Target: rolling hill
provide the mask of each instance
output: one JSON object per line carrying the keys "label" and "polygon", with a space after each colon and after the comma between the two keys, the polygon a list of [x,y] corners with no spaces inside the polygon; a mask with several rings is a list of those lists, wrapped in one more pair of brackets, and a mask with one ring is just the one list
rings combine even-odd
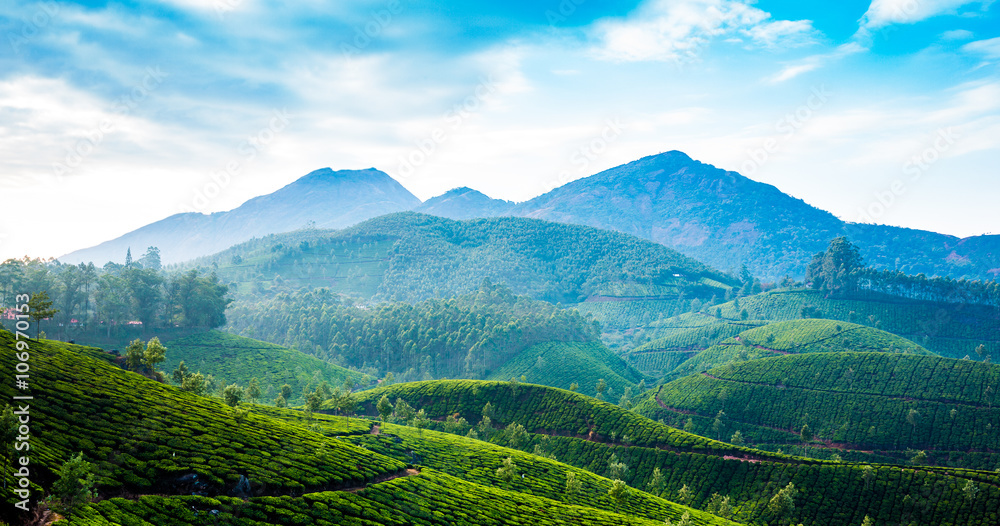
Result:
{"label": "rolling hill", "polygon": [[[940,467],[915,467],[814,460],[749,449],[685,433],[613,405],[577,393],[534,385],[473,381],[436,381],[394,385],[360,393],[360,412],[375,416],[375,405],[383,396],[398,407],[400,399],[413,409],[422,409],[431,421],[420,425],[474,435],[491,443],[554,456],[558,461],[599,474],[623,470],[628,485],[673,499],[684,498],[692,507],[704,509],[728,496],[733,520],[751,524],[812,524],[856,526],[868,515],[878,524],[939,524],[987,524],[998,519],[1000,496],[998,473]],[[385,425],[391,436],[385,439],[351,438],[387,455],[430,462],[454,473],[476,472],[460,455],[416,443],[421,431],[397,432],[395,426]],[[767,506],[775,494],[791,482],[797,491],[793,510],[777,512]],[[961,489],[969,485],[982,489],[972,501],[964,499]],[[478,425],[488,402],[492,411],[489,426]],[[449,440],[457,447],[472,447],[458,436]],[[982,500],[984,490],[990,492],[998,500]],[[659,468],[662,478],[654,480],[654,468]]]}
{"label": "rolling hill", "polygon": [[[83,505],[66,523],[80,525],[243,524],[261,526],[284,524],[488,524],[569,523],[591,525],[631,524],[652,526],[688,513],[695,525],[728,525],[728,521],[648,495],[634,497],[622,515],[614,512],[609,497],[588,502],[584,495],[599,495],[610,482],[554,462],[512,452],[531,476],[514,485],[481,474],[497,469],[493,464],[463,479],[394,458],[352,443],[343,437],[373,432],[372,422],[319,415],[307,420],[296,411],[262,407],[236,412],[215,399],[196,396],[117,368],[100,350],[44,340],[30,343],[31,362],[30,443],[32,508],[54,481],[58,467],[77,451],[96,468],[99,501]],[[562,502],[556,489],[567,471],[579,473],[588,486],[574,504]],[[0,365],[12,369],[16,358],[13,334],[0,330]],[[20,514],[13,505],[18,497],[7,492],[0,520],[27,525],[32,514]],[[7,399],[17,393],[9,382],[2,385],[0,391]],[[4,469],[4,483],[17,487],[19,479]],[[504,450],[492,447],[490,461],[504,457]],[[426,447],[441,447],[428,439]]]}
{"label": "rolling hill", "polygon": [[[732,362],[744,361],[773,356],[825,352],[881,352],[929,355],[933,353],[908,340],[881,330],[856,324],[831,320],[805,319],[778,322],[743,331],[708,348],[676,366],[665,378],[672,379],[694,373],[699,373]],[[656,354],[651,350],[644,350],[644,354]]]}
{"label": "rolling hill", "polygon": [[364,374],[340,367],[301,352],[270,343],[218,331],[210,331],[163,342],[167,348],[166,359],[161,366],[161,371],[172,372],[182,360],[190,372],[211,375],[224,386],[233,383],[246,387],[252,378],[257,378],[262,392],[262,401],[271,401],[277,396],[283,385],[288,384],[292,387],[293,399],[288,402],[297,401],[304,389],[312,390],[324,382],[334,387],[341,386],[348,377],[354,383],[364,387],[367,383]]}
{"label": "rolling hill", "polygon": [[[992,431],[1000,425],[1000,395],[995,394],[1000,382],[1000,366],[937,357],[907,354],[834,352],[811,354],[794,354],[734,363],[666,383],[636,407],[644,415],[680,423],[691,418],[695,428],[710,434],[718,411],[724,411],[722,435],[728,436],[738,429],[750,444],[771,449],[804,446],[790,451],[805,451],[827,458],[835,452],[855,461],[886,461],[924,465],[941,465],[991,470],[1000,467],[1000,435]],[[815,439],[801,436],[803,425],[807,425]],[[911,461],[922,450],[926,458]]]}
{"label": "rolling hill", "polygon": [[238,245],[210,257],[197,260],[192,265],[216,266],[219,277],[234,284],[239,294],[324,287],[366,299],[416,301],[431,297],[442,297],[474,290],[486,279],[507,285],[516,293],[552,302],[578,302],[611,286],[640,286],[656,291],[657,296],[720,297],[736,280],[663,246],[620,233],[531,219],[507,217],[457,221],[416,213],[400,213],[379,217],[341,231],[304,231],[275,236]]}

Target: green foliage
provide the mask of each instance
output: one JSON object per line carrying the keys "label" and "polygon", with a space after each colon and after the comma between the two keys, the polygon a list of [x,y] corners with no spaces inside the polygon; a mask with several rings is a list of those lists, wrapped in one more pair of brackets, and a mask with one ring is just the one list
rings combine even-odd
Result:
{"label": "green foliage", "polygon": [[[31,425],[33,479],[46,487],[54,481],[59,461],[81,450],[84,459],[95,466],[97,489],[103,494],[123,492],[142,493],[173,491],[178,478],[187,474],[197,475],[211,491],[226,492],[244,475],[250,480],[251,487],[268,487],[275,491],[300,492],[308,489],[331,488],[402,470],[405,465],[315,432],[297,421],[279,419],[272,415],[301,413],[271,408],[272,414],[264,414],[259,406],[245,416],[242,424],[237,423],[233,412],[219,400],[202,397],[121,370],[107,359],[108,355],[96,349],[45,340],[31,345],[32,381]],[[0,330],[0,368],[13,371],[15,360],[13,335]],[[11,382],[0,383],[0,396],[8,399],[18,393]],[[8,471],[5,478],[8,485],[15,480]],[[321,444],[324,453],[314,453]]]}
{"label": "green foliage", "polygon": [[606,386],[620,393],[643,380],[641,375],[599,342],[578,343],[572,342],[548,342],[531,346],[497,369],[485,379],[490,380],[501,380],[524,375],[528,382],[567,389],[571,388],[574,383],[578,385],[595,385],[599,379],[604,379]]}
{"label": "green foliage", "polygon": [[82,453],[79,453],[64,462],[57,472],[58,477],[52,487],[51,495],[48,501],[50,507],[55,511],[65,516],[72,516],[80,506],[88,502],[94,497],[93,488],[96,479],[90,463],[83,459]]}
{"label": "green foliage", "polygon": [[890,462],[910,462],[917,451],[926,451],[920,462],[981,469],[995,467],[1000,457],[988,452],[1000,449],[1000,436],[988,431],[1000,425],[1000,397],[981,386],[1000,385],[1000,367],[980,363],[929,356],[882,353],[815,353],[774,357],[728,365],[702,374],[685,377],[662,386],[657,394],[648,395],[636,409],[642,414],[678,424],[690,418],[702,423],[703,429],[724,405],[717,395],[726,390],[729,400],[725,404],[727,417],[741,423],[741,434],[756,445],[788,443],[797,439],[788,429],[800,430],[800,439],[809,442],[813,436],[844,445],[847,450],[874,451]]}
{"label": "green foliage", "polygon": [[599,339],[594,325],[574,311],[513,294],[506,287],[484,284],[475,292],[454,298],[426,300],[416,304],[388,303],[364,309],[345,305],[327,289],[278,296],[271,300],[253,304],[239,303],[232,308],[230,330],[299,349],[322,359],[361,369],[375,377],[392,371],[401,380],[416,380],[440,377],[486,377],[531,346],[546,342],[593,342]]}
{"label": "green foliage", "polygon": [[293,394],[308,389],[313,389],[324,382],[339,385],[349,378],[359,382],[363,380],[363,374],[337,366],[303,353],[274,344],[217,331],[208,331],[168,341],[170,351],[163,367],[168,370],[184,362],[187,369],[217,378],[223,381],[248,386],[253,378],[258,378],[261,394],[256,398],[269,398],[268,393],[277,393],[285,384],[289,386],[288,392],[284,393],[286,402],[293,402]]}

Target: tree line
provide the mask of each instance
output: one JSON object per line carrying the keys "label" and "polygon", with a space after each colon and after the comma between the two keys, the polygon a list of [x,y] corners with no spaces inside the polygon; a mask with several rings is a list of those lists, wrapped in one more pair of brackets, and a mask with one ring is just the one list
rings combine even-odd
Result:
{"label": "tree line", "polygon": [[58,261],[33,258],[9,259],[0,264],[0,308],[12,308],[17,294],[46,295],[51,299],[53,313],[50,319],[62,336],[68,336],[71,331],[103,331],[110,337],[129,326],[140,326],[144,332],[154,328],[171,327],[219,327],[226,323],[225,311],[232,300],[227,297],[229,290],[214,273],[206,274],[199,269],[168,273],[161,267],[159,249],[151,246],[141,258],[133,260],[129,249],[124,264],[109,262],[102,267],[96,267],[93,263],[65,264]]}
{"label": "tree line", "polygon": [[871,297],[877,295],[886,295],[915,300],[986,305],[1000,309],[1000,282],[957,279],[949,277],[929,277],[924,274],[909,275],[897,270],[882,270],[865,266],[858,248],[843,236],[832,240],[827,250],[814,255],[808,267],[806,281],[814,289],[828,292],[833,297]]}

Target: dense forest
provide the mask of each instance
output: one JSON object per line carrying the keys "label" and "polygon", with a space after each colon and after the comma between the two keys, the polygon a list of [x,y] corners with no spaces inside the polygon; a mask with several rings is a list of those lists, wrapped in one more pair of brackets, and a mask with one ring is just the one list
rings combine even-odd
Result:
{"label": "dense forest", "polygon": [[372,376],[398,375],[397,381],[450,377],[483,378],[525,349],[535,344],[552,341],[571,342],[598,341],[599,328],[575,311],[514,294],[505,285],[494,285],[485,279],[475,292],[446,299],[430,299],[413,304],[387,303],[370,306],[358,306],[326,289],[283,294],[254,303],[239,301],[232,306],[227,329],[235,333],[291,347],[343,366],[355,368]]}

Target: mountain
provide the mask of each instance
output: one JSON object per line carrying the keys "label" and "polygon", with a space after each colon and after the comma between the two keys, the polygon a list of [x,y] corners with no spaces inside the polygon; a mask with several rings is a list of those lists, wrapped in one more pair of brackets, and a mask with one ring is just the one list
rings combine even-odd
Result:
{"label": "mountain", "polygon": [[163,264],[177,263],[216,252],[255,237],[303,228],[311,222],[318,228],[343,228],[383,214],[411,209],[420,204],[420,200],[386,174],[375,169],[333,171],[328,167],[310,173],[273,193],[251,199],[235,209],[211,214],[189,213],[177,214],[91,248],[75,251],[58,259],[65,263],[94,262],[99,265],[109,261],[121,262],[130,247],[138,257],[149,246],[159,247]]}
{"label": "mountain", "polygon": [[506,215],[514,205],[514,202],[490,198],[481,192],[465,187],[450,190],[444,194],[430,199],[415,208],[414,211],[452,219],[466,219],[492,217]]}
{"label": "mountain", "polygon": [[513,207],[511,214],[625,232],[666,245],[712,266],[731,271],[745,264],[756,277],[776,282],[786,275],[802,278],[811,255],[823,250],[832,238],[845,234],[857,245],[866,261],[879,268],[899,269],[906,273],[990,279],[1000,273],[1000,236],[981,236],[964,240],[952,236],[897,227],[847,223],[772,186],[694,160],[678,150],[646,157],[572,182]]}

